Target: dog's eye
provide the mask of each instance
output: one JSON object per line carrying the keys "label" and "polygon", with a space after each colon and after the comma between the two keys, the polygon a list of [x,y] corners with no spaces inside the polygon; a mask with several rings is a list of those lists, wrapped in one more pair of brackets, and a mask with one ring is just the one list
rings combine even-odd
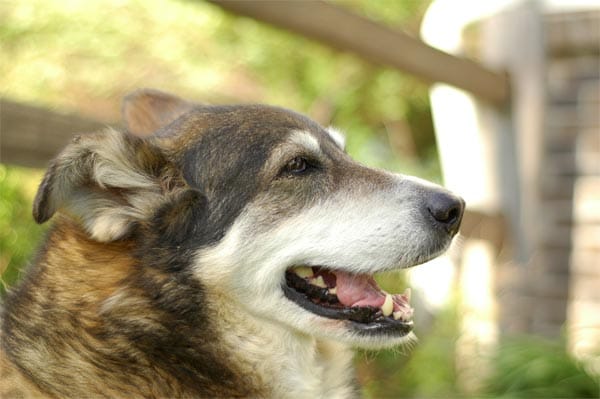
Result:
{"label": "dog's eye", "polygon": [[288,162],[284,168],[285,172],[292,174],[300,174],[304,172],[308,169],[309,165],[307,160],[305,158],[301,157],[295,157],[295,158]]}

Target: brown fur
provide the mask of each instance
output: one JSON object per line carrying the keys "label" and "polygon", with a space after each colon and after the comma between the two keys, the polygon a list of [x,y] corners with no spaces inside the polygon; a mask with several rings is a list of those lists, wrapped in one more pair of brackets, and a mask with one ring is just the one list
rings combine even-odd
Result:
{"label": "brown fur", "polygon": [[[50,396],[69,397],[230,397],[265,396],[259,388],[252,386],[246,378],[229,365],[225,368],[217,358],[201,367],[203,374],[208,366],[218,376],[238,383],[227,386],[197,383],[193,378],[195,366],[182,364],[163,364],[146,351],[150,348],[157,349],[155,339],[169,334],[166,330],[177,326],[166,310],[157,309],[156,302],[144,288],[154,285],[164,287],[174,284],[166,274],[141,268],[133,253],[133,240],[101,243],[89,239],[77,224],[62,217],[55,225],[35,266],[21,286],[6,302],[13,310],[4,323],[3,347],[9,349],[7,353],[2,353],[2,392],[8,397]],[[189,344],[196,343],[200,349],[207,344],[204,337],[185,336]],[[185,356],[177,360],[177,348],[169,362],[186,362]],[[118,302],[108,304],[107,298],[117,298]],[[178,287],[168,287],[182,294]],[[196,375],[200,381],[206,376]]]}

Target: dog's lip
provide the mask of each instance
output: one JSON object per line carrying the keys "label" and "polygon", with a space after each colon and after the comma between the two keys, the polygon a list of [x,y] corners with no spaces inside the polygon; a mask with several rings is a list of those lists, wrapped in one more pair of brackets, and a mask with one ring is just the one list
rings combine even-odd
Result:
{"label": "dog's lip", "polygon": [[389,294],[379,288],[372,275],[366,274],[353,274],[339,270],[322,267],[303,267],[288,268],[285,275],[286,281],[282,288],[286,297],[312,313],[328,318],[347,320],[357,329],[363,332],[370,333],[385,331],[397,332],[407,334],[412,328],[412,319],[413,309],[409,306],[410,296],[410,289],[401,294]]}

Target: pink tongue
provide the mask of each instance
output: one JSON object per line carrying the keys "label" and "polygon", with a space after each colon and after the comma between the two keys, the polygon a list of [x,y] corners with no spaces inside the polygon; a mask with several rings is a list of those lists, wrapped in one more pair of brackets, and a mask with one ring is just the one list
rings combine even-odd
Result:
{"label": "pink tongue", "polygon": [[336,271],[336,284],[338,300],[344,305],[349,307],[356,306],[364,307],[371,306],[378,308],[382,306],[385,300],[385,294],[378,286],[372,276],[366,275],[354,275],[338,271]]}

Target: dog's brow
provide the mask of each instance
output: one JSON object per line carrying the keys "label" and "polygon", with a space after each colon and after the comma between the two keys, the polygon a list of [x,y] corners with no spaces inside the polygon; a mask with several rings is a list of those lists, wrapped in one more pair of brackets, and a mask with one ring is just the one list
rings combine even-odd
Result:
{"label": "dog's brow", "polygon": [[317,139],[311,134],[307,132],[303,131],[293,131],[290,137],[290,141],[295,144],[299,145],[305,148],[311,152],[317,154],[322,154],[322,150],[320,145]]}

